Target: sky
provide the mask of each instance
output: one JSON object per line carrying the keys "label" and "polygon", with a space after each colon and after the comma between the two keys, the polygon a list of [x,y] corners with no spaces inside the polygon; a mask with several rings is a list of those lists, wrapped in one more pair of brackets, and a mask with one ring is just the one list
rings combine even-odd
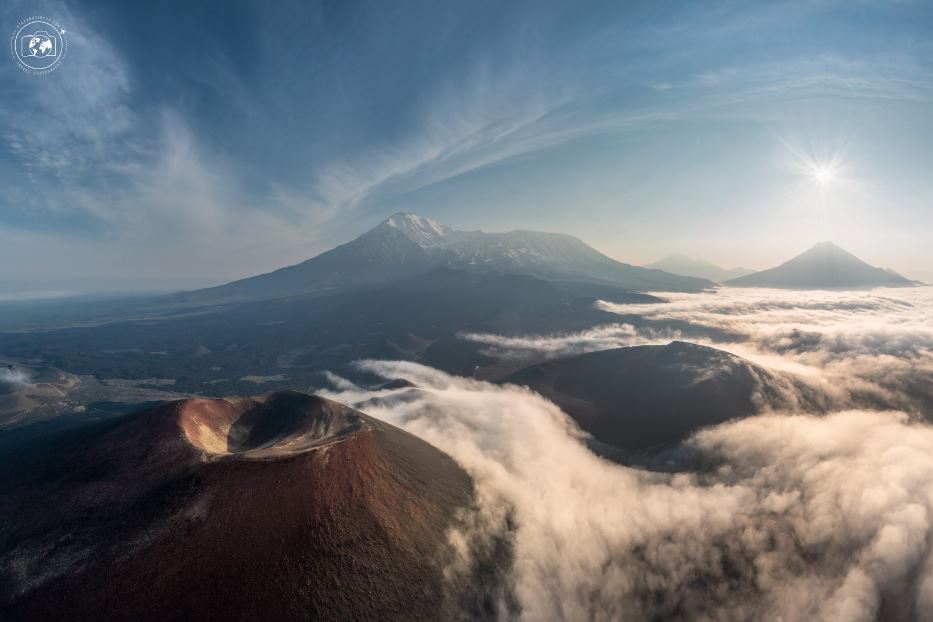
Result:
{"label": "sky", "polygon": [[187,288],[215,284],[300,261],[357,236],[397,210],[409,210],[458,228],[500,231],[520,228],[571,233],[619,260],[642,265],[677,251],[725,266],[770,267],[823,240],[832,240],[870,263],[933,282],[933,4],[919,1],[694,2],[352,2],[83,2],[7,0],[0,5],[0,24],[11,37],[21,19],[47,15],[68,30],[67,58],[48,76],[23,73],[9,54],[0,64],[0,294]]}

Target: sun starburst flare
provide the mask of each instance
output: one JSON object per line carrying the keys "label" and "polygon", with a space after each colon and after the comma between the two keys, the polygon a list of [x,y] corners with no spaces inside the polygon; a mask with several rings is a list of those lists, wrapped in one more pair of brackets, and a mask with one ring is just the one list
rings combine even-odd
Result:
{"label": "sun starburst flare", "polygon": [[800,196],[810,195],[814,199],[824,201],[835,195],[857,191],[859,186],[853,178],[852,162],[841,149],[803,148],[788,141],[783,141],[786,150],[781,167],[796,180],[790,193]]}

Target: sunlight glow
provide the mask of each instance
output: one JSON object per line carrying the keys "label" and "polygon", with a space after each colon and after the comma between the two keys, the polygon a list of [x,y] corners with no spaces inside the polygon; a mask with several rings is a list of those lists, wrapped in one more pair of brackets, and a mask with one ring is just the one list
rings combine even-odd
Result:
{"label": "sunlight glow", "polygon": [[836,172],[831,165],[814,165],[811,173],[814,180],[822,186],[827,186],[833,184],[836,180]]}
{"label": "sunlight glow", "polygon": [[781,191],[774,200],[775,217],[790,231],[819,239],[835,239],[852,226],[854,213],[858,211],[865,213],[878,201],[870,195],[871,186],[859,180],[857,175],[865,170],[857,166],[852,152],[847,149],[845,137],[791,137],[777,136],[780,148],[776,161],[782,175]]}

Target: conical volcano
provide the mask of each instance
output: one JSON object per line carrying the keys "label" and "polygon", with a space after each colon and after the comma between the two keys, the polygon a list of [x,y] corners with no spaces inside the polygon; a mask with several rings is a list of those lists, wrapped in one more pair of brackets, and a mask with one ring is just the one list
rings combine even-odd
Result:
{"label": "conical volcano", "polygon": [[916,283],[892,271],[872,266],[829,241],[816,244],[807,251],[776,267],[727,281],[726,285],[740,287],[767,287],[791,289],[853,289],[877,287],[897,287],[912,286]]}

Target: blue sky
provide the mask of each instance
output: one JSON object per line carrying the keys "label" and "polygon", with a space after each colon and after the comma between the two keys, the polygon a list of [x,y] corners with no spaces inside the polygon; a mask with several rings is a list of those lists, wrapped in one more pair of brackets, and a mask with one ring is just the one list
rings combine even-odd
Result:
{"label": "blue sky", "polygon": [[[396,210],[407,209],[461,228],[500,230],[523,228],[569,232],[624,262],[647,263],[675,250],[731,266],[767,267],[829,238],[871,262],[933,281],[933,4],[926,2],[523,2],[201,2],[12,2],[0,6],[5,33],[31,15],[47,15],[65,26],[71,38],[67,58],[52,75],[22,73],[8,55],[0,70],[0,286],[38,291],[189,287],[218,282],[294,263],[356,236]],[[815,182],[815,168],[832,168],[830,182]]]}

